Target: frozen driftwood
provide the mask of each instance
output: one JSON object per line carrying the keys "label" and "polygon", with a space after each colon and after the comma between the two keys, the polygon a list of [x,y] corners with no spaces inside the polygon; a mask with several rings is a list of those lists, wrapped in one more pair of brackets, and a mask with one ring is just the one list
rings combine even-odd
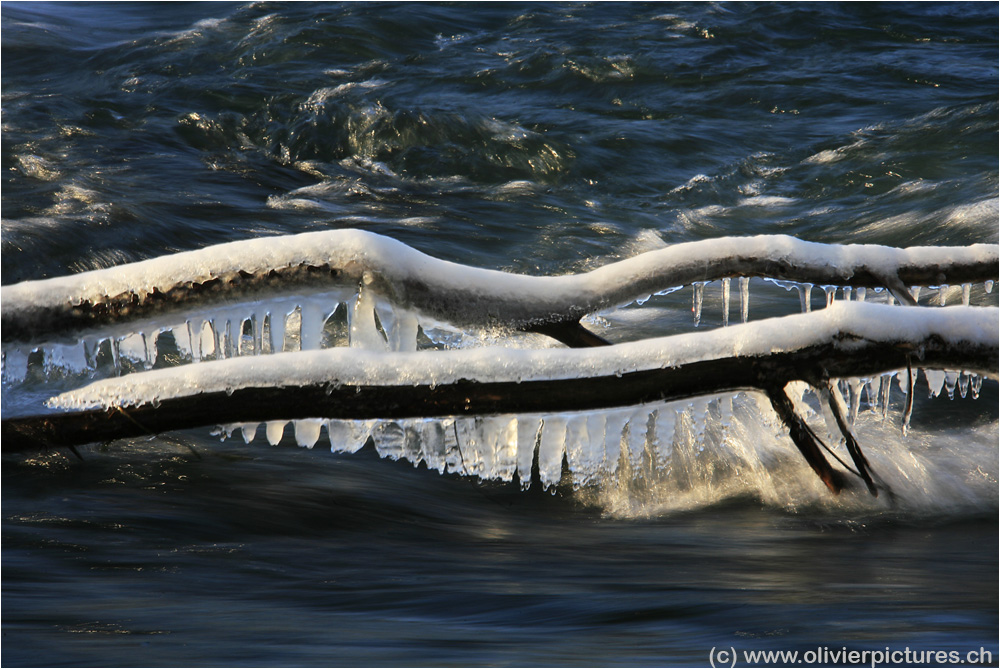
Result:
{"label": "frozen driftwood", "polygon": [[337,286],[365,286],[397,306],[459,326],[499,326],[528,330],[556,323],[573,323],[585,315],[672,288],[729,277],[764,277],[801,283],[890,289],[899,301],[913,301],[905,287],[996,281],[1000,256],[997,245],[978,244],[966,247],[916,247],[904,249],[873,245],[833,245],[812,243],[781,235],[707,240],[673,245],[577,275],[536,277],[470,267],[433,258],[390,238],[359,230],[337,230],[230,243],[102,270],[2,287],[2,341],[33,341],[53,333],[63,333],[207,306],[224,306],[283,293],[304,294]]}
{"label": "frozen driftwood", "polygon": [[[713,240],[673,246],[570,277],[530,277],[472,268],[434,259],[390,239],[358,231],[338,231],[231,244],[74,276],[2,287],[6,386],[16,384],[33,342],[80,338],[92,369],[99,328],[110,328],[116,375],[51,397],[48,410],[3,419],[4,451],[79,444],[200,426],[268,421],[444,418],[600,410],[752,389],[764,392],[801,453],[830,489],[840,491],[846,479],[824,456],[825,445],[800,415],[785,386],[803,380],[826,396],[858,475],[875,494],[876,482],[830,385],[830,379],[876,375],[901,368],[962,369],[993,376],[998,369],[996,307],[905,308],[841,301],[821,311],[720,329],[611,346],[578,323],[581,316],[685,284],[723,278],[726,297],[729,276],[762,276],[811,284],[887,288],[903,303],[916,302],[907,287],[985,281],[990,288],[998,273],[997,246],[910,248],[811,244],[785,237]],[[460,325],[500,326],[546,334],[578,350],[488,348],[415,352],[418,317]],[[120,375],[117,347],[127,332],[156,332],[179,319],[185,323],[190,364]],[[333,309],[323,300],[332,285],[349,288],[351,346],[318,350],[318,334]],[[215,362],[199,362],[210,313],[232,309],[249,304],[249,317],[228,315],[211,324]],[[300,313],[299,352],[284,354],[285,314],[294,306]],[[375,295],[398,308],[398,319],[376,323]],[[235,341],[252,322],[250,355]],[[140,335],[149,366],[153,361],[145,334]]]}

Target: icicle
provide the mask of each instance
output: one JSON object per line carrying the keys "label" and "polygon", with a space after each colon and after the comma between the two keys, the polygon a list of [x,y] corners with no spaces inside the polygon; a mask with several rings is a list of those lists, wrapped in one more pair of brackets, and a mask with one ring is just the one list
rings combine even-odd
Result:
{"label": "icicle", "polygon": [[570,472],[574,489],[586,484],[596,473],[595,463],[591,462],[590,455],[587,415],[575,414],[567,419],[566,432],[566,456],[568,468]]}
{"label": "icicle", "polygon": [[396,421],[379,421],[373,429],[372,434],[376,449],[380,457],[397,460],[404,454],[404,442],[405,434],[402,427]]}
{"label": "icicle", "polygon": [[143,363],[144,369],[152,369],[156,356],[155,349],[155,340],[151,343],[144,332],[140,333],[144,350]]}
{"label": "icicle", "polygon": [[[253,313],[249,317],[241,318],[236,321],[237,329],[236,352],[238,356],[243,356],[251,354],[251,350],[254,346],[253,329]],[[250,332],[249,337],[246,333],[248,325]]]}
{"label": "icicle", "polygon": [[962,285],[962,302],[965,307],[970,305],[971,283],[966,283]]}
{"label": "icicle", "polygon": [[494,471],[495,477],[505,482],[511,482],[517,469],[518,451],[518,424],[516,418],[508,415],[496,418],[497,436],[497,441]]}
{"label": "icicle", "polygon": [[279,306],[276,310],[270,311],[269,316],[270,348],[273,353],[279,353],[283,351],[285,346],[285,329],[287,313]]}
{"label": "icicle", "polygon": [[[917,375],[917,370],[909,366],[905,374],[907,381],[904,391],[907,395],[901,427],[903,437],[907,437],[915,400],[914,386]],[[901,388],[903,387],[901,381]]]}
{"label": "icicle", "polygon": [[865,384],[863,380],[855,377],[851,379],[849,384],[850,392],[850,411],[847,419],[849,426],[853,426],[857,419],[860,408],[862,390]]}
{"label": "icicle", "polygon": [[887,419],[890,402],[892,379],[895,375],[895,373],[891,373],[882,377],[889,377],[887,378],[883,378],[881,385],[881,396],[880,415],[883,420]]}
{"label": "icicle", "polygon": [[109,344],[110,351],[112,359],[114,375],[117,376],[121,376],[122,370],[120,359],[120,340],[112,337],[106,340]]}
{"label": "icicle", "polygon": [[866,389],[868,394],[868,403],[873,411],[875,410],[878,405],[880,393],[881,379],[880,375],[870,379],[866,385]]}
{"label": "icicle", "polygon": [[972,399],[978,399],[983,381],[983,377],[977,374],[971,374],[970,387],[972,394]]}
{"label": "icicle", "polygon": [[405,419],[398,421],[404,432],[403,449],[403,458],[412,463],[414,467],[418,467],[420,463],[424,461],[423,448],[421,434],[421,425],[422,421],[411,419]]}
{"label": "icicle", "polygon": [[[57,370],[68,373],[82,373],[90,368],[84,346],[81,342],[71,345],[47,344],[40,350],[44,350],[43,368],[46,374],[51,374]],[[27,360],[25,360],[25,372],[27,369]]]}
{"label": "icicle", "polygon": [[730,295],[730,285],[731,279],[727,277],[722,279],[722,295],[723,317],[723,325],[728,327],[729,321]]}
{"label": "icicle", "polygon": [[613,474],[617,472],[625,441],[625,431],[630,415],[629,410],[613,410],[605,415],[605,437],[604,441],[605,451],[605,461],[609,469],[609,473]]}
{"label": "icicle", "polygon": [[706,396],[704,397],[697,397],[689,400],[686,412],[692,432],[693,444],[697,444],[697,450],[700,452],[704,450],[704,440],[705,432],[709,415],[709,404],[713,398]]}
{"label": "icicle", "polygon": [[919,298],[921,291],[921,286],[917,286],[912,286],[910,289],[910,293],[914,300],[914,302],[919,303]]}
{"label": "icicle", "polygon": [[938,299],[939,306],[945,306],[947,298],[948,287],[947,285],[943,285],[939,288]]}
{"label": "icicle", "polygon": [[517,420],[517,472],[522,489],[526,490],[530,487],[531,481],[532,469],[541,421],[537,416],[520,416]]}
{"label": "icicle", "polygon": [[484,480],[495,478],[497,470],[497,457],[499,448],[500,430],[500,419],[492,416],[482,416],[474,420],[479,448],[479,456],[482,463],[479,469],[479,477]]}
{"label": "icicle", "polygon": [[301,447],[312,448],[318,440],[320,436],[322,426],[324,421],[320,419],[300,419],[293,421],[294,430],[294,434],[297,444]]}
{"label": "icicle", "polygon": [[673,446],[677,415],[675,409],[669,405],[664,405],[657,409],[653,420],[654,450],[657,466],[662,467],[669,465],[673,454]]}
{"label": "icicle", "polygon": [[326,321],[333,312],[328,303],[329,297],[325,297],[309,300],[304,300],[300,306],[300,347],[301,351],[318,350],[322,347],[323,328]]}
{"label": "icicle", "polygon": [[946,374],[944,371],[935,369],[925,369],[923,370],[925,379],[928,385],[929,397],[936,397],[940,394],[945,382]]}
{"label": "icicle", "polygon": [[25,378],[27,373],[29,352],[20,347],[13,346],[4,350],[2,355],[3,367],[3,382],[8,384],[21,383]]}
{"label": "icicle", "polygon": [[265,423],[265,435],[270,445],[276,445],[281,441],[287,421],[269,421]]}
{"label": "icicle", "polygon": [[136,333],[124,337],[118,340],[117,353],[122,356],[127,360],[134,363],[144,362],[148,356],[143,333]]}
{"label": "icicle", "polygon": [[210,319],[208,322],[214,354],[216,359],[220,359],[224,358],[224,350],[221,348],[220,335],[218,328],[217,328],[215,319]]}
{"label": "icicle", "polygon": [[964,372],[959,374],[958,384],[958,388],[961,398],[965,399],[968,393],[970,379],[968,375]]}
{"label": "icicle", "polygon": [[704,290],[705,282],[695,282],[693,285],[693,300],[692,309],[694,316],[694,323],[695,327],[700,325],[703,301]]}
{"label": "icicle", "polygon": [[225,323],[224,332],[224,345],[225,357],[230,358],[235,357],[238,347],[236,338],[241,336],[241,332],[234,333],[233,323],[233,319],[227,319]]}
{"label": "icicle", "polygon": [[835,286],[823,286],[824,291],[826,300],[826,308],[830,307],[833,303],[835,298],[837,287]]}
{"label": "icicle", "polygon": [[187,328],[188,340],[191,353],[192,362],[196,363],[201,361],[202,355],[202,333],[203,321],[198,318],[192,318],[186,322]]}
{"label": "icicle", "polygon": [[640,465],[646,448],[650,415],[649,409],[642,407],[634,409],[629,419],[627,429],[628,432],[627,439],[630,460],[633,467]]}
{"label": "icicle", "polygon": [[852,297],[852,286],[845,286],[842,288],[843,296],[843,301],[851,301]]}
{"label": "icicle", "polygon": [[565,452],[566,430],[566,417],[559,415],[544,418],[538,452],[538,466],[542,485],[547,490],[558,484],[561,477],[562,468]]}
{"label": "icicle", "polygon": [[331,452],[338,453],[354,453],[361,449],[367,442],[371,434],[375,421],[369,420],[345,420],[331,419],[326,422],[328,438],[331,446]]}
{"label": "icicle", "polygon": [[297,302],[294,307],[288,313],[285,321],[284,338],[284,350],[292,352],[301,350],[301,343],[300,336],[301,330],[302,308]]}
{"label": "icicle", "polygon": [[[192,341],[189,321],[185,321],[184,323],[165,329],[164,332],[169,332],[173,339],[179,355],[183,358],[191,359],[193,361]],[[90,351],[95,350],[89,338],[85,340],[85,346],[89,345],[88,352],[88,357],[90,357]],[[93,363],[94,358],[90,358]]]}
{"label": "icicle", "polygon": [[740,277],[739,281],[741,301],[741,319],[744,324],[748,321],[749,299],[749,277]]}
{"label": "icicle", "polygon": [[461,473],[467,475],[480,475],[483,469],[483,459],[474,418],[461,417],[456,419],[455,427],[462,465]]}
{"label": "icicle", "polygon": [[907,380],[902,372],[896,374],[896,379],[898,386],[900,390],[904,395],[908,395],[908,389],[910,385],[908,378]]}
{"label": "icicle", "polygon": [[959,376],[959,372],[951,371],[945,371],[945,379],[944,383],[949,399],[953,400]]}
{"label": "icicle", "polygon": [[606,412],[595,412],[588,413],[587,422],[587,430],[588,440],[585,446],[587,459],[594,465],[595,474],[608,472],[607,456],[605,447],[606,431]]}
{"label": "icicle", "polygon": [[822,386],[818,389],[820,411],[824,419],[828,440],[831,445],[840,445],[843,441],[843,436],[832,410],[830,406],[830,398],[838,405],[842,416],[846,413],[846,407],[839,390],[835,384],[830,384],[830,387]]}
{"label": "icicle", "polygon": [[92,337],[83,337],[82,344],[87,367],[88,371],[95,371],[97,367],[97,356],[100,346],[100,340]]}
{"label": "icicle", "polygon": [[800,299],[800,305],[802,313],[811,312],[811,292],[814,285],[806,283],[802,285],[797,286]]}
{"label": "icicle", "polygon": [[257,431],[260,424],[258,423],[242,423],[240,427],[243,439],[245,444],[248,444],[252,443],[256,436]]}
{"label": "icicle", "polygon": [[719,417],[720,424],[724,427],[728,427],[731,423],[734,409],[733,408],[733,395],[729,394],[725,394],[716,398],[720,416]]}
{"label": "icicle", "polygon": [[458,420],[453,418],[442,420],[442,426],[444,430],[444,439],[445,461],[446,469],[447,473],[456,473],[463,474],[466,470],[461,447],[459,443],[459,431]]}
{"label": "icicle", "polygon": [[417,341],[417,336],[419,324],[416,316],[413,312],[400,308],[395,308],[395,324],[388,338],[388,343],[390,351],[399,352],[409,352],[416,351]]}
{"label": "icicle", "polygon": [[856,290],[856,301],[860,302],[864,302],[866,298],[867,291],[865,287],[858,287]]}
{"label": "icicle", "polygon": [[994,285],[994,280],[989,280],[985,281],[984,286],[985,292],[989,294],[992,293]]}
{"label": "icicle", "polygon": [[[419,442],[420,458],[426,465],[428,469],[433,469],[443,474],[447,464],[445,444],[445,421],[434,419],[425,419],[416,422],[414,429]],[[449,423],[447,429],[453,430],[453,426]]]}
{"label": "icicle", "polygon": [[254,355],[260,355],[263,351],[263,344],[264,314],[255,310],[252,315],[253,341],[253,345]]}
{"label": "icicle", "polygon": [[385,341],[387,346],[389,346],[389,340],[395,336],[394,334],[396,318],[392,305],[387,302],[376,300],[374,309],[376,321],[376,330]]}
{"label": "icicle", "polygon": [[386,351],[386,343],[376,326],[375,317],[375,298],[373,292],[369,289],[362,287],[353,303],[349,332],[349,346],[361,349]]}

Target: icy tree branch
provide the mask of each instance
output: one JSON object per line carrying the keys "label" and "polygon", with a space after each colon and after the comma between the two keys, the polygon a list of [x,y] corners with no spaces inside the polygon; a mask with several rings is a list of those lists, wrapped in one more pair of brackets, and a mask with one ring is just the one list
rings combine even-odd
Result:
{"label": "icy tree branch", "polygon": [[533,331],[558,322],[554,336],[576,337],[571,324],[588,314],[678,286],[736,276],[767,277],[810,284],[890,288],[902,302],[911,301],[905,287],[964,283],[997,279],[1000,256],[997,245],[979,244],[966,247],[916,247],[905,249],[873,245],[832,245],[807,242],[783,235],[716,239],[677,244],[575,275],[535,277],[470,267],[430,257],[395,240],[361,230],[338,230],[240,241],[106,269],[2,287],[2,341],[29,342],[43,336],[65,334],[129,320],[150,318],[208,305],[227,305],[284,294],[306,294],[336,286],[366,286],[395,304],[459,326],[501,326]]}
{"label": "icy tree branch", "polygon": [[[73,445],[223,423],[311,418],[381,419],[578,411],[674,400],[740,389],[760,389],[767,393],[779,414],[789,407],[776,395],[789,381],[802,380],[815,385],[829,378],[875,375],[907,366],[908,358],[927,368],[965,369],[995,376],[998,364],[997,307],[954,307],[942,309],[906,309],[875,304],[841,303],[820,311],[754,322],[711,331],[587,349],[512,350],[491,348],[412,353],[376,353],[345,349],[233,359],[138,373],[96,382],[50,400],[57,413],[3,420],[3,450],[12,451],[47,445]],[[796,418],[783,415],[799,448],[830,487],[838,490],[842,481],[795,432]]]}

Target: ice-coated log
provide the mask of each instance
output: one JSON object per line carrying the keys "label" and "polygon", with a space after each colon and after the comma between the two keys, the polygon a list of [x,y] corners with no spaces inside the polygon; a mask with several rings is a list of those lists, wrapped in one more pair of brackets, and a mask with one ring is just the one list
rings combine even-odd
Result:
{"label": "ice-coated log", "polygon": [[882,286],[959,284],[998,279],[998,245],[979,244],[966,247],[918,247],[903,249],[873,245],[824,245],[779,235],[705,240],[668,246],[579,275],[534,277],[468,267],[432,258],[397,241],[361,230],[335,230],[241,241],[71,276],[2,286],[2,341],[29,341],[46,332],[65,332],[130,319],[140,319],[207,304],[254,300],[264,293],[324,291],[333,286],[365,286],[397,305],[461,326],[504,326],[523,329],[540,323],[570,320],[676,286],[737,276],[762,276],[820,285]]}
{"label": "ice-coated log", "polygon": [[[904,309],[840,301],[826,310],[714,330],[590,349],[519,350],[491,348],[405,353],[372,352],[345,348],[223,360],[136,373],[97,381],[49,400],[55,411],[35,416],[4,416],[4,451],[32,447],[34,440],[55,444],[79,443],[222,423],[273,421],[302,418],[389,419],[460,415],[488,415],[575,411],[621,407],[762,386],[782,381],[879,375],[905,366],[914,349],[921,352],[923,368],[962,369],[985,374],[996,373],[997,359],[996,307],[950,307],[943,309]],[[880,381],[882,412],[888,411],[888,385]],[[958,379],[957,374],[948,386],[953,395]]]}

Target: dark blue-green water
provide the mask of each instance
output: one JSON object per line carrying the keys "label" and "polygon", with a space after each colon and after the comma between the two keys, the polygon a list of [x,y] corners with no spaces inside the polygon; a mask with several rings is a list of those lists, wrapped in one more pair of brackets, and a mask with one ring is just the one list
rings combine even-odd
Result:
{"label": "dark blue-green water", "polygon": [[[2,282],[6,284],[99,268],[232,240],[354,226],[394,237],[434,256],[478,266],[531,273],[580,271],[670,242],[778,232],[825,243],[960,244],[998,240],[998,9],[996,3],[694,4],[3,3],[2,10]],[[3,457],[3,665],[283,665],[706,665],[711,649],[919,648],[998,653],[997,382],[986,380],[979,398],[921,400],[909,446],[927,457],[925,495],[888,507],[802,501],[745,485],[672,504],[654,496],[614,503],[594,491],[521,492],[517,485],[485,484],[378,458],[371,448],[350,456],[280,445],[220,443],[205,430],[84,448],[82,462],[62,452]]]}

